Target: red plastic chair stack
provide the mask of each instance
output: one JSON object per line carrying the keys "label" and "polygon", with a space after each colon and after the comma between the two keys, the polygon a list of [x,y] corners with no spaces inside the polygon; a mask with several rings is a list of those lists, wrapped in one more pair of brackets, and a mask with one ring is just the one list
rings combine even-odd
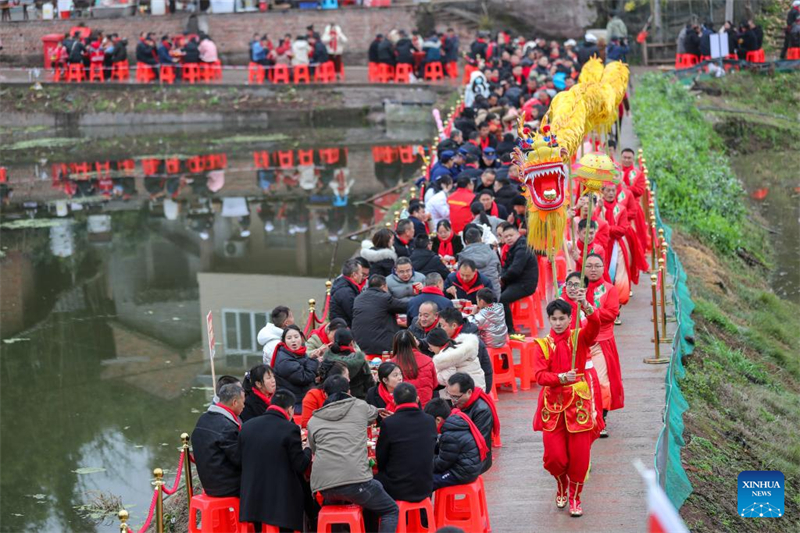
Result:
{"label": "red plastic chair stack", "polygon": [[361,507],[356,505],[324,505],[321,510],[318,519],[318,533],[332,533],[332,526],[341,525],[345,525],[349,526],[350,533],[365,533],[365,528],[363,520],[363,515]]}
{"label": "red plastic chair stack", "polygon": [[288,169],[294,167],[294,153],[290,150],[285,151],[278,151],[277,155],[280,168]]}
{"label": "red plastic chair stack", "polygon": [[432,63],[426,63],[424,71],[424,79],[427,81],[435,81],[439,80],[444,79],[444,75],[442,65],[440,62],[434,62]]}
{"label": "red plastic chair stack", "polygon": [[758,64],[765,63],[765,55],[763,49],[758,49],[758,50],[747,52],[745,60],[750,63],[754,63]]}
{"label": "red plastic chair stack", "polygon": [[140,83],[149,83],[155,79],[155,74],[151,66],[145,63],[138,62],[136,72],[136,81]]}
{"label": "red plastic chair stack", "polygon": [[[434,519],[436,524],[457,527],[471,533],[489,533],[489,521],[481,478],[469,484],[446,487],[435,491]],[[464,496],[462,500],[457,500],[456,496]]]}
{"label": "red plastic chair stack", "polygon": [[384,64],[383,63],[379,65],[377,80],[380,83],[388,83],[394,80],[395,73],[395,69],[392,65]]}
{"label": "red plastic chair stack", "polygon": [[183,65],[183,69],[182,78],[185,82],[194,84],[201,79],[200,68],[197,63],[187,63]]}
{"label": "red plastic chair stack", "polygon": [[175,73],[175,69],[173,66],[165,65],[161,65],[160,70],[161,82],[169,84],[174,84],[176,77]]}
{"label": "red plastic chair stack", "polygon": [[89,77],[89,82],[96,81],[104,81],[104,75],[103,71],[104,67],[101,62],[93,62],[90,64]]}
{"label": "red plastic chair stack", "polygon": [[517,393],[516,377],[515,372],[515,368],[510,345],[499,348],[495,348],[487,347],[488,354],[492,362],[493,370],[493,385],[497,387],[504,385],[510,385],[513,393]]}
{"label": "red plastic chair stack", "polygon": [[333,62],[329,61],[317,66],[315,70],[314,79],[314,83],[334,83],[336,80],[336,74]]}
{"label": "red plastic chair stack", "polygon": [[395,76],[394,81],[397,83],[410,83],[410,76],[412,72],[412,65],[404,63],[401,63],[396,66],[395,71]]}
{"label": "red plastic chair stack", "polygon": [[187,160],[187,167],[190,173],[197,174],[205,171],[205,161],[203,157],[199,156],[195,156]]}
{"label": "red plastic chair stack", "polygon": [[259,169],[264,169],[269,168],[270,164],[269,163],[269,153],[266,151],[255,151],[253,154],[255,167]]}
{"label": "red plastic chair stack", "polygon": [[264,67],[258,63],[250,62],[248,69],[248,84],[263,84],[265,79],[265,74],[266,72]]}
{"label": "red plastic chair stack", "polygon": [[374,62],[368,62],[368,82],[372,83],[377,81],[379,69],[379,64]]}
{"label": "red plastic chair stack", "polygon": [[509,344],[510,350],[519,350],[520,354],[520,363],[514,364],[514,371],[516,376],[520,378],[520,387],[522,391],[530,390],[531,385],[534,381],[533,368],[533,338],[527,336],[525,341],[510,339]]}
{"label": "red plastic chair stack", "polygon": [[180,171],[180,159],[169,159],[165,160],[165,168],[167,174],[178,174]]}
{"label": "red plastic chair stack", "polygon": [[297,150],[298,166],[314,166],[314,150]]}
{"label": "red plastic chair stack", "polygon": [[295,84],[302,83],[310,83],[309,65],[297,65],[293,67],[294,81]]}
{"label": "red plastic chair stack", "polygon": [[[189,533],[225,533],[238,532],[241,527],[238,520],[239,512],[239,498],[232,497],[216,498],[202,494],[191,497],[189,517]],[[201,524],[200,528],[197,527],[197,516],[198,512]]]}
{"label": "red plastic chair stack", "polygon": [[129,68],[129,63],[126,61],[122,61],[113,64],[112,71],[112,79],[120,81],[128,81],[130,77]]}
{"label": "red plastic chair stack", "polygon": [[291,82],[290,77],[289,65],[277,64],[273,69],[272,77],[272,81],[277,84],[280,83],[288,84]]}
{"label": "red plastic chair stack", "polygon": [[[417,503],[402,501],[397,501],[399,509],[399,519],[397,529],[397,533],[431,533],[436,530],[433,506],[429,497]],[[422,510],[425,510],[428,523],[427,527],[423,526],[421,518]]]}
{"label": "red plastic chair stack", "polygon": [[676,59],[675,68],[679,70],[693,67],[699,63],[699,57],[692,54],[677,54]]}
{"label": "red plastic chair stack", "polygon": [[458,66],[457,62],[448,62],[446,65],[446,72],[449,78],[456,79],[458,78]]}
{"label": "red plastic chair stack", "polygon": [[543,327],[544,323],[541,313],[541,303],[537,299],[535,294],[521,299],[511,304],[512,316],[514,324],[527,329],[535,336],[539,327]]}
{"label": "red plastic chair stack", "polygon": [[789,60],[800,60],[800,47],[796,47],[794,48],[790,48],[787,50],[787,54],[786,59]]}
{"label": "red plastic chair stack", "polygon": [[68,67],[66,82],[80,82],[84,81],[84,68],[82,64],[75,63],[71,63]]}
{"label": "red plastic chair stack", "polygon": [[338,163],[340,157],[339,150],[335,148],[329,148],[325,149],[319,149],[320,160],[325,164],[332,165]]}

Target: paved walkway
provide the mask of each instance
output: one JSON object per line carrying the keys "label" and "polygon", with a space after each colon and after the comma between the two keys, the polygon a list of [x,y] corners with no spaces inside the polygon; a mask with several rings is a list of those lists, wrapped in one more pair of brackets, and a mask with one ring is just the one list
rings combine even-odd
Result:
{"label": "paved walkway", "polygon": [[[597,439],[593,447],[591,472],[582,496],[584,514],[583,518],[571,518],[567,509],[557,509],[554,502],[556,482],[544,469],[542,463],[543,450],[541,433],[531,431],[539,388],[517,393],[500,392],[499,413],[502,423],[502,448],[494,450],[494,466],[485,476],[490,517],[493,531],[497,533],[568,532],[595,533],[644,532],[646,524],[646,494],[644,484],[632,463],[637,458],[650,467],[653,463],[656,442],[661,426],[661,414],[664,403],[664,378],[667,365],[645,365],[642,358],[653,356],[650,286],[649,276],[643,275],[632,299],[622,312],[623,324],[615,328],[625,389],[625,408],[608,414],[609,439]],[[629,127],[623,133],[621,146],[638,146]],[[662,344],[660,349],[669,351],[669,345]]]}

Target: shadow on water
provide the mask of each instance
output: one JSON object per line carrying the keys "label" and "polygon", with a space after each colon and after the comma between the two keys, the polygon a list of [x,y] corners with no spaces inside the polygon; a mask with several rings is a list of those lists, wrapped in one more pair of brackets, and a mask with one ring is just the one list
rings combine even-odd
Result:
{"label": "shadow on water", "polygon": [[151,132],[135,137],[94,137],[78,145],[47,146],[47,141],[26,150],[8,166],[8,183],[3,185],[0,273],[2,338],[0,364],[1,472],[0,520],[3,531],[117,531],[115,519],[100,524],[77,509],[97,491],[120,496],[136,527],[144,521],[152,494],[149,483],[153,467],[164,468],[170,484],[175,471],[181,432],[190,430],[212,395],[205,331],[205,314],[212,310],[216,329],[216,372],[239,375],[262,358],[255,336],[274,305],[288,304],[303,323],[309,297],[321,302],[332,264],[338,265],[358,249],[360,236],[351,241],[347,236],[373,224],[383,210],[358,202],[415,176],[423,162],[419,146],[431,133],[424,128],[420,131],[392,132],[370,129],[306,131],[301,134],[267,138],[246,132],[203,131],[199,141],[194,131]]}

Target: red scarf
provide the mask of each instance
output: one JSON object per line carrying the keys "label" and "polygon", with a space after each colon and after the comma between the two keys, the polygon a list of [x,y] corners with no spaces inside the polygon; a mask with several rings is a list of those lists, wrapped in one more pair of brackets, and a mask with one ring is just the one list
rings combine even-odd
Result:
{"label": "red scarf", "polygon": [[483,436],[477,427],[468,415],[456,408],[451,411],[451,416],[457,416],[466,422],[479,450],[480,457],[481,461],[485,460],[489,450],[486,442]]}
{"label": "red scarf", "polygon": [[461,278],[460,271],[456,271],[456,277],[461,287],[465,292],[470,293],[470,290],[477,284],[479,280],[479,276],[477,272],[475,274],[472,279],[468,284]]}
{"label": "red scarf", "polygon": [[396,235],[397,240],[399,240],[403,245],[408,246],[411,241],[409,240],[405,240],[401,237],[398,235]]}
{"label": "red scarf", "polygon": [[439,322],[440,321],[436,320],[429,327],[425,327],[420,324],[420,326],[424,332],[424,333],[428,334],[429,333],[434,329],[439,326]]}
{"label": "red scarf", "polygon": [[354,285],[360,291],[362,290],[367,280],[365,279],[360,283],[356,283],[352,278],[345,276],[344,277],[344,278]]}
{"label": "red scarf", "polygon": [[280,413],[288,420],[286,421],[291,421],[292,419],[287,412],[287,411],[282,408],[278,406],[271,406],[267,409],[270,411],[275,411]]}
{"label": "red scarf", "polygon": [[241,430],[242,425],[241,421],[237,415],[228,407],[223,404],[219,403],[216,404],[216,405],[231,414],[235,422],[237,423],[239,430]]}
{"label": "red scarf", "polygon": [[280,342],[275,348],[271,362],[271,367],[274,368],[277,355],[281,347],[282,347],[289,353],[297,357],[304,357],[307,352],[306,346],[303,346],[296,351],[292,351],[284,342]]}
{"label": "red scarf", "polygon": [[400,410],[401,409],[411,409],[409,408],[419,409],[419,405],[417,403],[413,403],[409,402],[411,403],[406,403],[400,404],[396,406],[396,411]]}
{"label": "red scarf", "polygon": [[616,225],[616,218],[614,213],[614,209],[617,204],[616,197],[611,203],[603,199],[602,204],[604,211],[604,220],[611,226]]}
{"label": "red scarf", "polygon": [[437,434],[441,434],[441,430],[446,420],[447,419],[443,419],[442,422],[437,425]]}
{"label": "red scarf", "polygon": [[270,398],[268,397],[263,393],[257,389],[252,387],[251,391],[254,395],[260,399],[269,407],[270,405]]}
{"label": "red scarf", "polygon": [[337,32],[333,31],[330,32],[330,37],[329,46],[331,50],[331,53],[335,55],[337,53],[338,49],[338,39]]}
{"label": "red scarf", "polygon": [[497,202],[493,202],[490,210],[489,213],[491,216],[499,217],[499,209],[496,203]]}
{"label": "red scarf", "polygon": [[487,136],[486,138],[480,138],[480,147],[484,150],[488,147],[490,147],[490,137]]}
{"label": "red scarf", "polygon": [[378,384],[378,391],[380,398],[384,401],[386,405],[386,409],[391,412],[395,412],[396,408],[397,408],[394,402],[394,398],[383,383]]}
{"label": "red scarf", "polygon": [[430,286],[428,287],[424,287],[421,291],[422,294],[433,294],[438,295],[444,297],[444,295],[443,291],[439,288],[435,286]]}
{"label": "red scarf", "polygon": [[505,265],[510,246],[506,244],[504,244],[501,248],[501,264]]}
{"label": "red scarf", "polygon": [[568,328],[560,334],[551,329],[548,336],[553,340],[556,350],[555,357],[551,359],[557,361],[571,361],[572,357],[572,343],[571,339],[573,330],[572,328]]}
{"label": "red scarf", "polygon": [[496,441],[500,435],[500,421],[496,410],[496,406],[490,396],[485,393],[481,388],[477,387],[473,390],[472,396],[469,401],[464,405],[464,409],[471,407],[479,398],[484,400],[489,406],[491,410],[493,419],[492,437]]}
{"label": "red scarf", "polygon": [[463,328],[463,325],[455,329],[452,339],[454,339],[458,337],[460,335]]}
{"label": "red scarf", "polygon": [[312,331],[312,335],[315,334],[319,337],[323,344],[329,344],[330,340],[327,334],[326,329],[328,324],[324,324],[316,329]]}
{"label": "red scarf", "polygon": [[339,350],[339,355],[346,355],[354,352],[353,348],[348,345],[340,345],[338,346]]}
{"label": "red scarf", "polygon": [[453,257],[455,256],[452,242],[453,240],[453,233],[451,232],[450,236],[447,240],[439,239],[439,244],[437,250],[437,254],[441,256],[448,256]]}
{"label": "red scarf", "polygon": [[566,302],[571,306],[572,310],[571,316],[570,329],[574,329],[576,322],[577,318],[580,314],[579,308],[578,304],[569,297],[565,288],[559,298]]}

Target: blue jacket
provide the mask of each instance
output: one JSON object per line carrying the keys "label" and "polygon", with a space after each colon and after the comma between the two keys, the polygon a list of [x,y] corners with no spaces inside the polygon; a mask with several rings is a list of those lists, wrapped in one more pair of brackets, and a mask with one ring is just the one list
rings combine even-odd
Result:
{"label": "blue jacket", "polygon": [[425,302],[434,302],[438,307],[439,311],[445,308],[453,307],[452,301],[445,296],[431,293],[421,293],[411,298],[408,303],[407,315],[408,319],[408,324],[410,324],[417,318],[421,304]]}
{"label": "blue jacket", "polygon": [[174,63],[172,56],[170,56],[169,49],[163,44],[158,47],[157,51],[159,63],[166,64],[170,65]]}
{"label": "blue jacket", "polygon": [[267,52],[265,48],[261,44],[259,41],[253,41],[251,44],[251,61],[256,62],[266,59]]}

